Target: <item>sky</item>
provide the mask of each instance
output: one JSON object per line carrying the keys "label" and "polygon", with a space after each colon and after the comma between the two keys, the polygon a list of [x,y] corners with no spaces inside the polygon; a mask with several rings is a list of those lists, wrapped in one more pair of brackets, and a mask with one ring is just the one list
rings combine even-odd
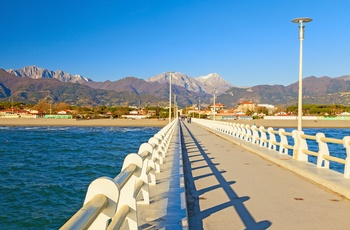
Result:
{"label": "sky", "polygon": [[128,76],[144,79],[169,71],[180,72],[194,78],[216,72],[227,81],[236,86],[273,85],[288,85],[298,81],[300,45],[298,34],[298,24],[290,22],[294,18],[309,17],[314,20],[305,25],[305,38],[303,42],[303,77],[314,76],[318,77],[327,76],[332,78],[350,74],[350,0],[186,0],[101,0],[97,1],[87,0],[0,0],[0,69],[18,69],[32,65],[51,70],[62,70],[74,75],[78,74],[96,81],[115,81]]}

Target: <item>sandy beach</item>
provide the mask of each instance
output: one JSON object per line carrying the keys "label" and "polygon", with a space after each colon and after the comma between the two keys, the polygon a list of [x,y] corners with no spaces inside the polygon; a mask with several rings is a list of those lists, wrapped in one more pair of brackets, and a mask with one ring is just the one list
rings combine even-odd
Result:
{"label": "sandy beach", "polygon": [[[134,120],[128,119],[51,119],[39,118],[35,119],[21,118],[0,118],[0,126],[118,126],[133,127],[131,126],[140,127],[163,127],[169,123],[167,119],[163,120],[153,119],[138,119]],[[258,120],[240,120],[228,121],[234,123],[247,124],[251,125],[255,124],[258,126],[263,126],[266,128],[270,127],[277,128],[297,128],[297,120],[266,120],[260,119]],[[350,128],[350,120],[307,120],[302,123],[303,128]]]}
{"label": "sandy beach", "polygon": [[168,124],[168,120],[148,119],[137,119],[133,120],[129,119],[52,119],[38,118],[34,119],[26,118],[0,118],[0,126],[108,126],[133,127],[131,126],[140,127],[163,127]]}
{"label": "sandy beach", "polygon": [[[258,126],[258,127],[263,126],[266,128],[270,127],[277,128],[297,128],[297,120],[269,120],[259,119],[257,120],[252,120],[248,121],[242,120],[236,120],[232,122],[237,123],[253,125],[254,124]],[[350,120],[303,120],[302,123],[302,127],[305,128],[350,128]]]}

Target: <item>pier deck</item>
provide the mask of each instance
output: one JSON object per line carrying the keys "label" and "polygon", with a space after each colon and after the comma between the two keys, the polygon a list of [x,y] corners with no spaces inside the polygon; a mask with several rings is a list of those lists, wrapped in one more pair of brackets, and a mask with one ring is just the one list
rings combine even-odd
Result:
{"label": "pier deck", "polygon": [[183,149],[184,167],[188,205],[189,225],[190,229],[328,229],[348,229],[350,225],[350,200],[317,185],[291,171],[285,169],[239,146],[212,133],[197,125],[193,124],[182,124],[184,148]]}
{"label": "pier deck", "polygon": [[168,152],[165,158],[164,164],[161,165],[161,172],[157,174],[157,185],[150,185],[150,205],[138,205],[138,211],[139,229],[186,229],[187,225],[187,216],[184,179],[182,167],[181,140],[178,135],[179,129],[177,129],[171,141]]}
{"label": "pier deck", "polygon": [[[234,142],[223,134],[216,133],[212,130],[208,130],[194,123],[189,124],[181,122],[180,135],[174,135],[168,154],[165,159],[165,164],[161,165],[161,173],[157,174],[157,185],[150,187],[151,205],[139,205],[139,229],[227,229],[231,230],[238,229],[349,229],[350,223],[350,200],[319,185],[294,172],[298,168],[307,171],[301,162],[294,161],[287,156],[276,153],[268,160],[256,153],[260,150],[250,145],[250,151],[242,147],[246,142],[238,140]],[[321,177],[326,177],[323,182],[329,180],[331,184],[341,184],[343,180],[331,181],[333,172],[329,170],[320,170],[311,165],[310,174],[315,172]],[[342,186],[345,190],[350,190],[350,181],[347,178]],[[287,164],[282,167],[272,162],[273,157],[278,161]],[[294,169],[286,170],[288,164],[293,165]],[[184,187],[184,178],[186,182],[186,191]],[[185,203],[187,199],[187,208]]]}

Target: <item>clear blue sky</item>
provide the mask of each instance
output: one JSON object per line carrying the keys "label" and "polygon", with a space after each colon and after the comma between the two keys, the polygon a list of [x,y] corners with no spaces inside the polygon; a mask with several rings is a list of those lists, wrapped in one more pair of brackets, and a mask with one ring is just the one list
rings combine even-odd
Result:
{"label": "clear blue sky", "polygon": [[231,83],[237,86],[250,86],[262,84],[275,84],[288,85],[298,80],[299,50],[298,25],[290,21],[297,17],[312,17],[313,22],[306,24],[304,46],[304,77],[312,75],[318,77],[324,76],[337,77],[350,74],[350,0],[101,0],[97,1],[85,0],[0,0],[0,68],[9,69],[16,69],[31,65],[52,70],[62,70],[72,74],[80,74],[95,81],[116,80],[129,76],[145,79],[167,71],[178,71],[195,78],[215,72]]}

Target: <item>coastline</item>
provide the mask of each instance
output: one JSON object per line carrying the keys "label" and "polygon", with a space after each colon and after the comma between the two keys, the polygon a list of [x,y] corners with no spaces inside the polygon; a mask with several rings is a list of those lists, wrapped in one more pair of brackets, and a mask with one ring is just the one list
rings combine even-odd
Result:
{"label": "coastline", "polygon": [[163,127],[168,124],[168,120],[148,119],[138,119],[134,120],[128,119],[62,119],[40,118],[34,118],[36,119],[28,118],[0,118],[0,126],[109,126],[132,127]]}
{"label": "coastline", "polygon": [[[168,119],[163,120],[153,119],[138,119],[134,120],[130,119],[61,119],[39,118],[32,119],[30,118],[0,118],[0,126],[108,126],[133,127],[131,126],[140,127],[163,127],[168,124]],[[275,128],[297,128],[297,120],[268,120],[258,119],[256,120],[244,120],[224,121],[227,122],[252,125],[263,126],[266,128],[270,127]],[[310,120],[303,120],[302,125],[303,128],[350,128],[350,120],[316,120],[318,121]]]}
{"label": "coastline", "polygon": [[[259,127],[262,126],[266,128],[270,127],[275,128],[293,128],[297,129],[297,120],[270,120],[258,119],[256,120],[235,120],[233,123],[245,124],[254,125],[254,124]],[[302,123],[302,128],[350,128],[350,120],[303,120]]]}

